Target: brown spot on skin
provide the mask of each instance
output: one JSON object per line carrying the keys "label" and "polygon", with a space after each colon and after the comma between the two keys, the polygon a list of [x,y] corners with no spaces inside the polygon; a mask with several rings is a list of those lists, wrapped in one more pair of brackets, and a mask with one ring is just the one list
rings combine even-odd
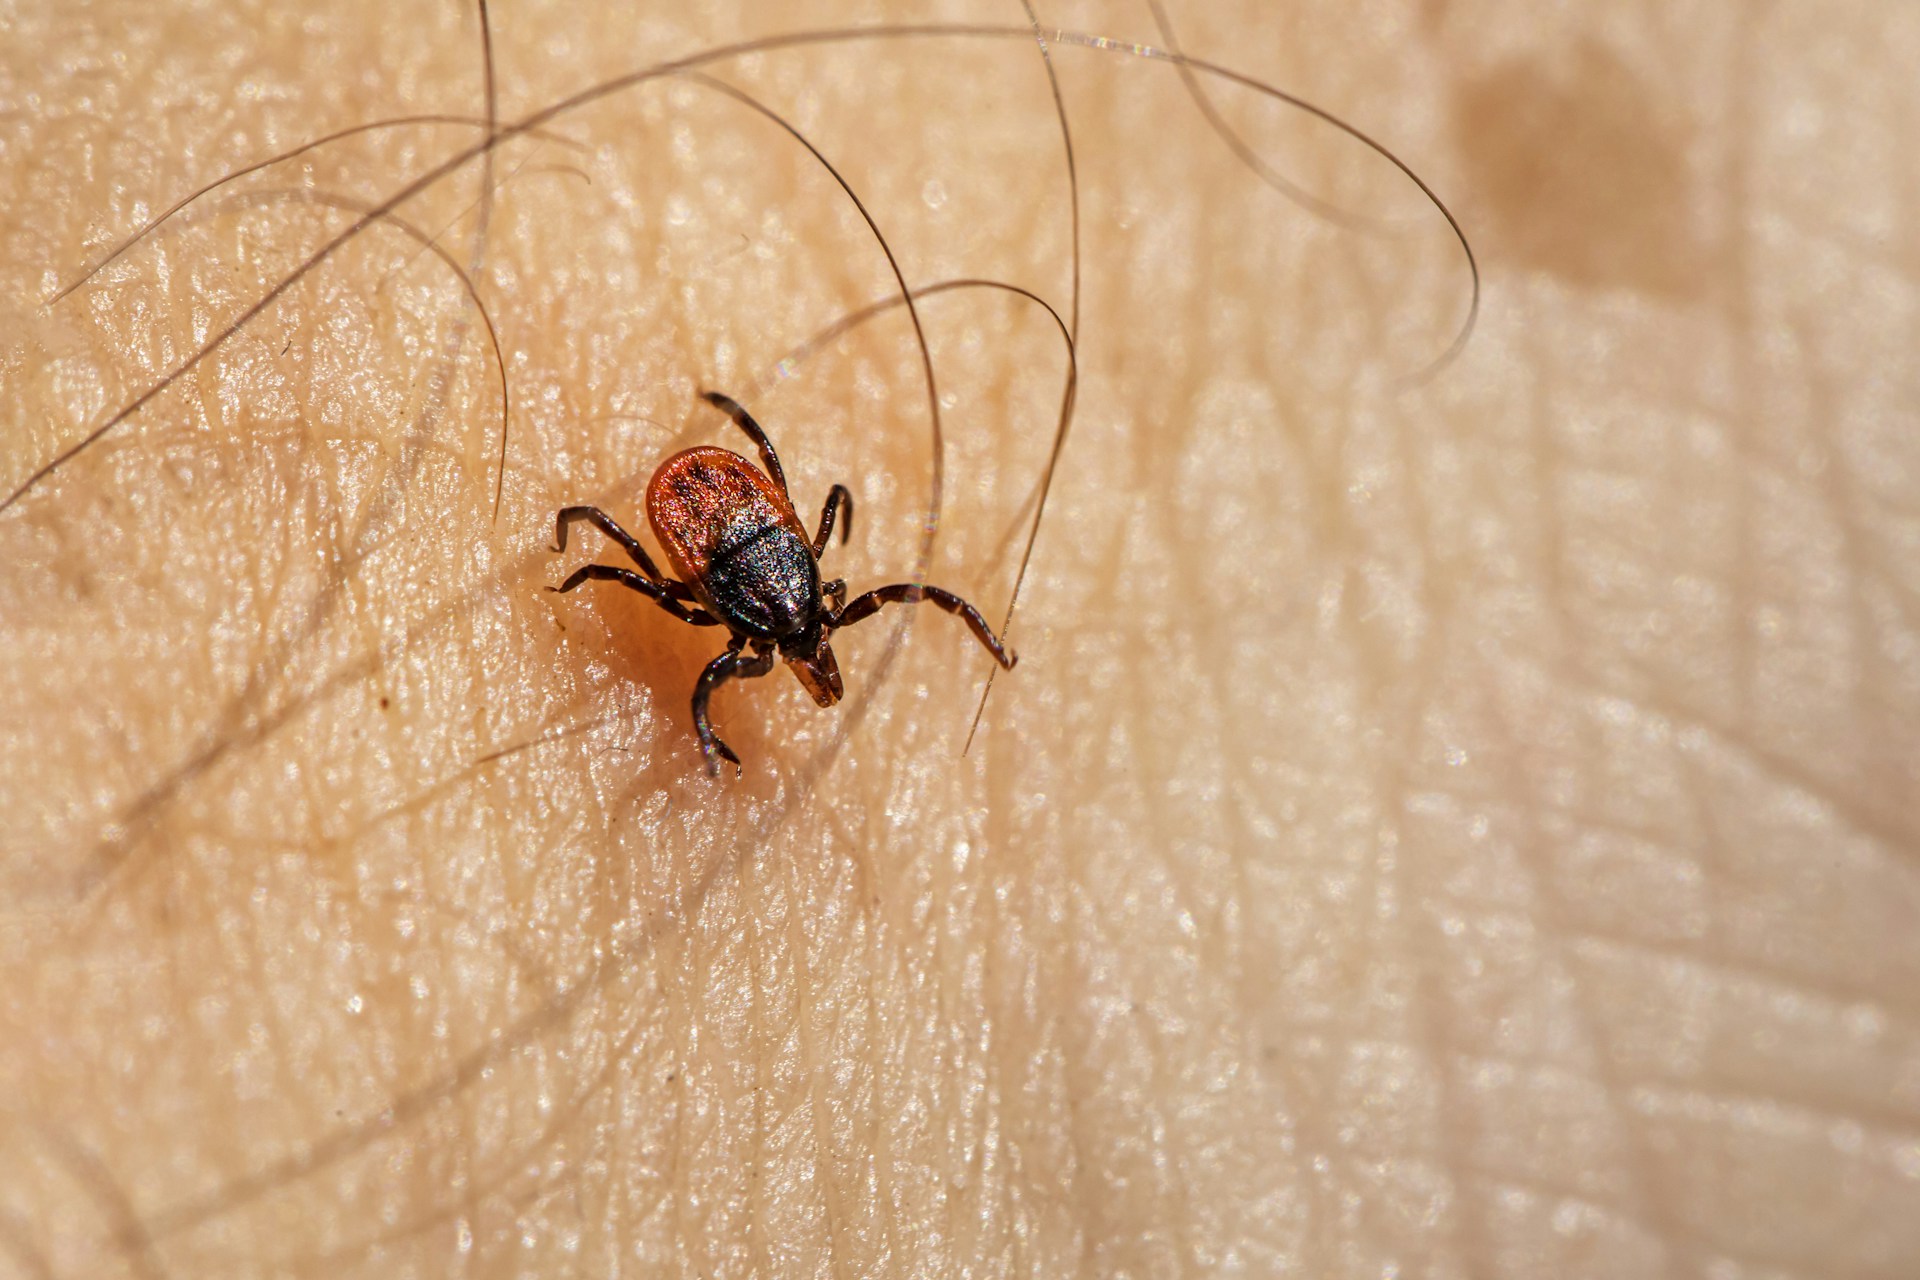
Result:
{"label": "brown spot on skin", "polygon": [[1624,288],[1675,299],[1697,295],[1708,277],[1708,249],[1690,217],[1693,184],[1685,163],[1690,131],[1683,108],[1662,87],[1639,76],[1613,53],[1589,40],[1552,64],[1538,60],[1508,62],[1459,88],[1453,112],[1475,199],[1490,214],[1489,257],[1505,258],[1589,288]]}

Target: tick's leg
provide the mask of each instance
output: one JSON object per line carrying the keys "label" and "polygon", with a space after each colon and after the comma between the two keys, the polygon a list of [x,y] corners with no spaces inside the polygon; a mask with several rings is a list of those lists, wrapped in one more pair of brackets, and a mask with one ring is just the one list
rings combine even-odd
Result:
{"label": "tick's leg", "polygon": [[763,430],[744,408],[731,398],[718,392],[707,391],[700,394],[706,401],[727,414],[757,446],[767,471],[791,506],[791,499],[782,468],[771,441]]}
{"label": "tick's leg", "polygon": [[[574,506],[561,509],[556,516],[556,553],[565,551],[570,527],[575,522],[588,522],[622,547],[648,578],[657,583],[663,583],[667,581],[640,543],[603,510],[590,506]],[[675,598],[686,599],[685,594]]]}
{"label": "tick's leg", "polygon": [[736,766],[736,776],[743,772],[739,757],[712,729],[708,714],[708,703],[713,691],[728,679],[763,676],[773,669],[774,659],[771,650],[747,655],[740,652],[745,639],[736,636],[727,651],[709,663],[700,676],[692,701],[693,720],[710,777],[717,777],[719,772],[718,760],[722,757]]}
{"label": "tick's leg", "polygon": [[558,587],[547,588],[557,593],[568,593],[587,580],[604,580],[618,582],[641,594],[646,595],[665,610],[681,620],[697,626],[719,625],[719,619],[701,609],[690,609],[679,602],[672,590],[678,583],[656,583],[624,568],[594,564],[579,567]]}
{"label": "tick's leg", "polygon": [[846,603],[846,585],[844,579],[835,579],[824,584],[821,589],[822,595],[831,601],[836,611],[845,609]]}
{"label": "tick's leg", "polygon": [[850,538],[854,507],[852,495],[844,485],[834,484],[824,505],[818,533],[812,548],[816,559],[823,554],[833,531],[837,512],[844,505],[845,513],[841,523],[842,545]]}
{"label": "tick's leg", "polygon": [[837,628],[863,620],[889,603],[914,603],[924,599],[962,618],[978,639],[1005,669],[1011,670],[1017,662],[1017,655],[996,637],[978,611],[961,598],[940,588],[918,584],[896,584],[875,589],[855,599],[830,620],[830,625]]}

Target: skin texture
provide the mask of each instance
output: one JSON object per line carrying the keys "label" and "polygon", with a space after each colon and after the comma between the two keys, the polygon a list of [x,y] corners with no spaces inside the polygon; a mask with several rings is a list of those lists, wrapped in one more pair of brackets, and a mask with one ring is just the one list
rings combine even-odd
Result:
{"label": "skin texture", "polygon": [[[1217,104],[1261,158],[1374,228],[1350,231],[1275,194],[1216,137],[1170,71],[1065,49],[1056,58],[1082,164],[1085,283],[1080,411],[985,727],[958,755],[988,661],[958,621],[923,606],[904,637],[878,619],[837,641],[850,698],[822,712],[788,679],[728,688],[715,705],[747,776],[708,781],[691,738],[686,697],[715,640],[612,586],[545,594],[574,564],[619,557],[585,529],[563,558],[546,552],[557,507],[600,502],[637,529],[644,479],[674,449],[737,438],[694,392],[726,389],[768,425],[803,510],[846,480],[861,522],[824,563],[856,591],[914,573],[932,478],[924,371],[898,312],[762,384],[791,346],[895,284],[846,197],[780,129],[709,87],[682,82],[613,98],[497,155],[403,211],[477,277],[503,344],[515,403],[502,506],[492,519],[499,377],[455,273],[394,225],[373,229],[187,378],[0,519],[0,1276],[867,1275],[1894,1277],[1920,1266],[1920,839],[1920,437],[1913,147],[1920,14],[1888,3],[1589,7],[1480,3],[1173,7],[1184,46],[1300,92],[1385,138],[1457,207],[1487,265],[1479,332],[1439,379],[1397,386],[1445,346],[1466,304],[1464,268],[1430,207],[1349,139],[1224,91]],[[0,17],[0,475],[10,488],[181,359],[369,203],[479,135],[459,125],[378,133],[248,180],[51,309],[46,294],[193,185],[333,128],[415,112],[483,113],[478,22],[456,4],[26,3]],[[712,67],[786,114],[846,170],[915,283],[984,274],[1071,301],[1061,143],[1038,50],[1004,41],[819,49]],[[944,489],[929,579],[1003,613],[1064,373],[1058,332],[1030,302],[959,292],[922,308],[945,399]],[[566,4],[496,13],[499,114],[507,120],[605,76],[753,33],[873,20],[864,6]],[[1042,16],[1127,41],[1159,38],[1146,9],[1099,4]],[[970,2],[938,16],[1018,25],[1018,6]]]}

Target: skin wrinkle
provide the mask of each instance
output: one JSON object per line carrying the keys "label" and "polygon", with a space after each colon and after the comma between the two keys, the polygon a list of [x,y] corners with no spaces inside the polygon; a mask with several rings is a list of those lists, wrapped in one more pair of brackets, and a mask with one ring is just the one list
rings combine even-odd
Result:
{"label": "skin wrinkle", "polygon": [[[814,1144],[808,1155],[815,1166],[832,1166],[834,1145],[829,1131],[831,1103],[827,1095],[832,1063],[815,1051],[814,1037],[809,1034],[820,1016],[809,997],[823,977],[815,975],[809,957],[815,941],[809,937],[800,912],[788,910],[784,934],[792,961],[791,980],[795,1003],[791,1016],[797,1035],[800,1075],[807,1083],[808,1130]],[[828,1256],[841,1256],[839,1241],[847,1215],[839,1201],[837,1180],[828,1176],[817,1190],[826,1224]],[[789,861],[780,870],[791,901],[801,902],[812,896],[802,884],[797,866]]]}
{"label": "skin wrinkle", "polygon": [[[303,708],[297,700],[257,725],[249,741],[228,742],[213,758],[195,764],[191,768],[197,770],[232,748],[252,745],[263,740]],[[350,676],[369,674],[379,668],[370,660],[365,667],[346,667],[341,669],[329,683],[336,688],[344,689],[350,686]],[[439,612],[431,621],[434,625],[448,622],[465,620],[461,606],[457,605]],[[417,640],[432,627],[418,629],[410,635],[409,640]],[[366,651],[370,655],[377,653],[381,646],[371,644]],[[283,564],[288,562],[286,557],[282,557],[276,563]],[[164,788],[171,791],[177,783]],[[530,556],[525,564],[533,564]],[[343,545],[336,540],[331,545]],[[332,527],[338,531],[337,523]]]}
{"label": "skin wrinkle", "polygon": [[[273,682],[273,673],[291,667],[303,644],[314,639],[350,589],[343,564],[339,574],[305,612],[292,640],[283,651],[255,667],[241,693],[230,702],[221,724],[182,767],[150,788],[129,807],[123,825],[137,833],[150,814],[158,813],[182,788],[220,762],[233,751],[262,742],[299,709],[298,700],[243,729],[239,718],[262,698]],[[92,865],[83,873],[83,887],[114,875],[131,849],[109,852],[111,840],[96,850]],[[352,541],[363,550],[345,555],[347,560],[358,560],[376,553],[378,547],[369,547],[365,539],[373,526],[370,519]],[[424,407],[415,422],[415,437],[428,428],[430,410]],[[276,567],[288,564],[288,557],[277,558]],[[332,543],[337,548],[348,545],[342,541]],[[449,613],[458,616],[458,607]]]}
{"label": "skin wrinkle", "polygon": [[[230,1192],[234,1200],[274,1190],[289,1180],[301,1178],[335,1159],[341,1151],[350,1151],[378,1141],[411,1114],[422,1114],[443,1098],[439,1091],[427,1088],[404,1096],[383,1116],[377,1116],[358,1130],[338,1133],[327,1145],[287,1160],[269,1173],[237,1181]],[[158,1234],[194,1227],[220,1211],[219,1204],[189,1203],[155,1220]],[[483,1073],[493,1055],[484,1051],[459,1064],[455,1079],[473,1078]],[[598,992],[601,988],[584,984],[573,992],[556,996],[546,1011],[550,1015],[571,1008],[580,992]],[[520,1039],[506,1043],[509,1050],[529,1042],[524,1027]],[[546,1019],[534,1019],[535,1030]]]}
{"label": "skin wrinkle", "polygon": [[[723,1173],[831,1177],[852,1229],[795,1224],[774,1264],[837,1273],[1207,1270],[1229,1251],[1300,1274],[1642,1275],[1657,1238],[1673,1267],[1892,1278],[1920,1251],[1897,1209],[1914,1134],[1914,885],[1912,579],[1898,552],[1910,479],[1912,233],[1861,222],[1915,183],[1890,121],[1914,24],[1869,6],[1773,5],[1762,23],[1696,8],[1611,14],[1602,45],[1692,120],[1681,197],[1715,220],[1697,297],[1653,297],[1503,253],[1486,201],[1524,198],[1525,183],[1481,185],[1444,113],[1456,84],[1517,63],[1578,110],[1580,87],[1531,13],[1480,0],[1382,35],[1346,16],[1173,9],[1183,45],[1307,90],[1399,147],[1461,211],[1490,263],[1488,324],[1448,377],[1395,401],[1365,383],[1424,358],[1411,318],[1458,302],[1438,268],[1394,269],[1270,201],[1194,117],[1179,82],[1055,47],[1088,174],[1087,396],[1023,612],[1026,653],[969,761],[948,740],[973,698],[963,645],[931,614],[795,825],[758,836],[831,723],[785,694],[740,693],[725,711],[761,766],[717,799],[685,786],[684,676],[698,649],[632,609],[539,610],[552,507],[661,456],[655,436],[586,429],[591,409],[639,409],[676,423],[722,344],[746,367],[876,294],[805,258],[807,226],[784,179],[691,205],[690,231],[738,255],[669,271],[651,254],[670,196],[730,178],[740,127],[698,115],[693,169],[675,168],[670,113],[650,116],[644,191],[592,160],[593,192],[503,190],[489,250],[516,392],[561,391],[517,416],[497,551],[480,451],[425,449],[403,541],[357,569],[308,660],[271,665],[326,559],[368,512],[365,467],[418,410],[364,371],[379,355],[306,317],[327,310],[428,361],[450,313],[377,288],[378,248],[61,481],[57,501],[0,515],[0,641],[33,661],[0,673],[0,866],[9,894],[69,874],[98,824],[192,751],[255,671],[278,689],[225,758],[139,833],[169,870],[110,886],[91,933],[0,917],[0,1045],[1,1083],[97,1154],[142,1218],[326,1136],[323,1089],[360,1097],[499,1031],[544,998],[490,971],[462,992],[433,961],[454,927],[388,958],[398,879],[570,975],[601,942],[657,996],[611,982],[577,1013],[524,1031],[544,1066],[506,1068],[327,1171],[156,1249],[171,1274],[247,1274],[329,1242],[349,1274],[441,1273],[448,1227],[354,1257],[383,1197],[413,1212],[478,1202],[438,1176],[512,1174],[493,1123],[520,1085],[582,1083],[592,1059],[556,1057],[614,1025],[680,1068],[585,1096],[558,1179],[477,1209],[466,1269],[749,1271],[733,1232],[795,1202]],[[230,290],[231,245],[201,231],[131,256],[123,278],[49,314],[15,309],[181,186],[314,125],[476,105],[472,18],[421,4],[337,76],[246,54],[281,103],[154,80],[153,42],[90,82],[101,126],[14,116],[2,145],[39,195],[0,180],[0,359],[10,476],[141,384],[148,353],[184,354],[205,289]],[[765,59],[749,84],[849,157],[916,285],[956,274],[1016,274],[1060,298],[1065,266],[913,212],[930,173],[961,203],[979,113],[941,139],[945,168],[886,96],[941,89],[936,54]],[[863,498],[889,469],[915,476],[912,383],[862,338],[781,386],[781,420],[859,425],[807,444]],[[742,14],[692,7],[644,41],[573,11],[501,28],[505,116],[656,54],[738,36]],[[0,1139],[4,1256],[60,1272],[52,1231],[111,1240],[74,1187],[33,1187]],[[1207,539],[1208,478],[1174,483],[1181,457],[1273,453],[1303,501],[1254,502],[1246,546]],[[602,300],[597,266],[564,277],[565,308],[532,304],[571,229],[557,202],[593,208],[639,248],[640,291]],[[988,182],[1008,201],[1052,178],[1060,138],[1041,101]],[[1210,1053],[1239,1058],[1246,1023],[1280,1046],[1278,1092],[1203,1093]],[[1006,1135],[999,1198],[938,1189],[993,1123]],[[1005,307],[956,298],[928,320],[943,363],[971,325],[993,345]],[[480,754],[620,706],[630,726],[470,767]],[[1618,1073],[1606,1117],[1564,1036],[1568,980],[1594,1053]],[[950,518],[941,571],[974,572],[1004,520]],[[988,441],[950,488],[989,481],[1012,510],[1032,484]],[[378,1039],[323,1001],[386,982],[400,1000]],[[856,538],[881,570],[913,503],[906,479]],[[485,380],[469,350],[447,420],[485,434]],[[1034,1005],[1006,1020],[964,967],[985,954]],[[1150,14],[1118,7],[1042,18],[1150,38]],[[29,85],[52,114],[62,82],[0,56],[0,98]],[[765,986],[762,1010],[807,1010],[784,1034],[732,1006],[740,977]],[[69,44],[29,9],[4,47],[83,48],[87,15]],[[1288,1155],[1245,1113],[1277,1097],[1301,1126]],[[1178,143],[1145,147],[1103,110],[1132,100]],[[765,1087],[766,1138],[737,1123],[736,1067]],[[845,1131],[773,1124],[824,1093],[844,1109]],[[1534,1166],[1562,1136],[1595,1167],[1559,1181]],[[673,1168],[597,1186],[592,1153]],[[243,1142],[224,1103],[241,1079],[284,1095],[248,1103]],[[35,333],[84,334],[86,355],[42,359]],[[815,1026],[834,1029],[805,1068],[775,1058]],[[1260,123],[1249,143],[1293,173],[1292,142]],[[1033,86],[1032,47],[1006,46],[1007,86]],[[243,242],[297,246],[291,223],[265,216]],[[984,1060],[1031,1093],[970,1092]],[[70,157],[112,138],[100,181],[88,183]],[[552,258],[521,246],[519,222],[551,232]],[[1261,610],[1223,611],[1243,584],[1267,589]],[[414,1043],[447,1001],[449,1041]],[[1309,584],[1345,588],[1329,624]],[[762,328],[715,317],[761,299]],[[822,2],[782,23],[848,21]],[[1480,1062],[1520,1073],[1476,1093]],[[1164,796],[1197,797],[1186,835]],[[249,1022],[271,1032],[238,1066]],[[581,122],[599,144],[623,116]],[[1397,815],[1357,830],[1340,811]]]}
{"label": "skin wrinkle", "polygon": [[[1713,721],[1678,700],[1651,695],[1636,696],[1598,686],[1586,691],[1592,699],[1624,701],[1685,728],[1702,734],[1730,757],[1743,759],[1785,787],[1811,798],[1841,821],[1897,857],[1904,850],[1910,859],[1920,842],[1892,813],[1866,812],[1833,782],[1807,770],[1783,753],[1767,751],[1728,726]],[[1570,681],[1569,688],[1579,688]]]}
{"label": "skin wrinkle", "polygon": [[[787,1011],[773,1009],[766,983],[760,976],[770,963],[761,941],[761,929],[753,928],[748,949],[752,977],[748,994],[757,1027],[763,1028],[768,1040],[778,1041],[786,1027]],[[756,1149],[769,1150],[768,1084],[773,1075],[775,1054],[760,1055],[753,1064],[755,1086],[751,1104]],[[755,1254],[755,1270],[765,1275],[775,1271],[766,1228],[761,1213],[750,1210],[749,1243]],[[750,919],[765,920],[770,910],[762,904],[759,881],[750,876],[742,879],[740,888],[745,909]],[[764,1178],[757,1180],[748,1195],[753,1202],[763,1201],[769,1191]],[[787,937],[792,940],[791,918],[789,914]],[[763,1173],[756,1164],[748,1172]]]}
{"label": "skin wrinkle", "polygon": [[14,1262],[21,1274],[33,1280],[55,1280],[56,1274],[45,1256],[32,1242],[36,1233],[32,1225],[19,1215],[0,1211],[0,1246]]}
{"label": "skin wrinkle", "polygon": [[[1197,667],[1209,676],[1213,704],[1225,709],[1219,743],[1208,743],[1204,749],[1222,755],[1240,742],[1258,740],[1258,725],[1251,723],[1233,684],[1244,672],[1227,631],[1198,636],[1205,650]],[[1244,972],[1244,939],[1238,925],[1227,925],[1216,903],[1178,902],[1172,906],[1199,921],[1193,950],[1213,960],[1195,967],[1224,976],[1222,986],[1243,1001],[1252,993]],[[1255,839],[1246,814],[1252,797],[1228,793],[1219,800],[1230,836],[1216,848],[1247,848]],[[1257,1094],[1249,1110],[1257,1112],[1264,1100],[1258,1096],[1264,1073],[1256,1042],[1248,1035],[1244,1039],[1251,1065],[1239,1085]],[[1226,902],[1250,902],[1248,867],[1245,861],[1227,857],[1225,871],[1235,887]],[[1169,536],[1179,539],[1188,562],[1206,556],[1206,545],[1198,544],[1179,520],[1168,520]],[[1178,1188],[1189,1188],[1207,1162],[1189,1158],[1183,1162]],[[1217,870],[1217,857],[1193,865],[1200,877],[1211,877]],[[1195,1210],[1189,1195],[1177,1214],[1177,1221],[1186,1221]],[[1235,635],[1266,623],[1243,620],[1232,630]],[[1258,474],[1249,487],[1257,488],[1273,482],[1272,474]],[[1241,1011],[1249,1024],[1256,1023],[1258,1005]],[[1170,847],[1169,834],[1160,830],[1156,844]],[[1194,1257],[1200,1245],[1187,1243],[1188,1257]],[[1205,808],[1216,808],[1210,795]]]}
{"label": "skin wrinkle", "polygon": [[[1196,1261],[1200,1253],[1179,1224],[1193,1219],[1191,1163],[1180,1150],[1168,1151],[1170,1132],[1165,1116],[1149,1103],[1145,1108],[1156,1149],[1153,1162],[1159,1200],[1172,1205],[1170,1235],[1175,1256]],[[1244,786],[1244,767],[1219,745],[1241,741],[1235,700],[1225,686],[1239,669],[1232,652],[1231,636],[1221,630],[1196,634],[1198,667],[1215,691],[1211,704],[1223,709],[1216,742],[1198,744],[1223,760],[1225,770],[1239,771]],[[1170,887],[1164,901],[1174,920],[1193,919],[1198,903],[1179,888],[1186,878],[1174,872],[1180,859],[1181,835],[1189,834],[1189,819],[1164,805],[1150,805],[1138,817],[1153,849],[1166,851],[1163,873]],[[1136,1005],[1129,1020],[1142,1028],[1152,1075],[1150,1097],[1179,1097],[1179,1091],[1167,1073],[1178,1055],[1169,1052],[1151,1014],[1143,1015]],[[1181,558],[1190,563],[1203,562],[1205,556],[1192,546],[1192,532],[1176,525],[1171,535],[1183,547]],[[1187,962],[1190,944],[1181,944],[1168,959],[1169,968],[1192,968]],[[1229,818],[1235,817],[1238,806],[1229,801],[1224,807]]]}
{"label": "skin wrinkle", "polygon": [[[1408,650],[1396,665],[1378,645],[1370,645],[1351,606],[1359,591],[1346,592],[1342,617],[1351,630],[1351,651],[1376,661],[1375,679],[1360,681],[1363,693],[1377,691],[1366,709],[1366,722],[1382,725],[1398,748],[1382,756],[1375,784],[1379,796],[1404,798],[1412,794],[1409,776],[1424,739],[1424,729],[1456,615],[1451,602],[1438,592],[1428,554],[1438,544],[1417,468],[1408,465],[1393,490],[1401,499],[1416,556],[1404,573],[1412,578],[1424,625],[1407,640]],[[1459,1120],[1466,1114],[1457,1097],[1440,1018],[1445,1002],[1432,970],[1422,967],[1415,956],[1406,957],[1427,997],[1411,1012],[1418,1037],[1409,1047],[1432,1066],[1441,1135],[1442,1163],[1452,1184],[1464,1184],[1461,1161],[1468,1146]],[[1388,834],[1370,868],[1376,869],[1375,894],[1386,885],[1391,909],[1378,911],[1381,927],[1373,933],[1383,954],[1391,954],[1397,943],[1384,927],[1418,900],[1406,890],[1410,869],[1402,851],[1413,846],[1405,837],[1403,809],[1381,815]],[[1459,1257],[1486,1256],[1491,1250],[1473,1222],[1456,1231],[1449,1243]],[[1392,423],[1398,459],[1416,458],[1404,421]],[[1381,700],[1396,696],[1406,709],[1398,714]],[[1397,682],[1386,668],[1394,664],[1409,678]],[[1353,508],[1344,504],[1334,509],[1345,518]]]}
{"label": "skin wrinkle", "polygon": [[[1704,962],[1696,953],[1670,948],[1649,947],[1642,940],[1587,934],[1572,939],[1570,949],[1584,954],[1595,970],[1608,957],[1650,961],[1664,966],[1700,967]],[[1857,1100],[1836,1100],[1784,1093],[1780,1086],[1771,1086],[1767,1099],[1818,1114],[1828,1120],[1863,1121],[1889,1131],[1899,1130],[1908,1122],[1897,1109],[1860,1104]],[[1752,974],[1736,966],[1705,962],[1721,980],[1750,978]],[[1799,995],[1805,986],[1797,981],[1777,982],[1779,991]],[[1676,1086],[1685,1082],[1677,1078],[1653,1082]]]}
{"label": "skin wrinkle", "polygon": [[122,1187],[97,1154],[80,1145],[69,1133],[29,1121],[22,1128],[32,1128],[43,1149],[53,1154],[93,1201],[99,1217],[108,1228],[109,1237],[131,1271],[142,1280],[163,1280],[167,1273],[160,1264],[152,1240]]}
{"label": "skin wrinkle", "polygon": [[[1858,505],[1847,491],[1848,479],[1842,467],[1826,466],[1820,473],[1822,495],[1827,499],[1828,516],[1839,536],[1841,559],[1859,570],[1846,578],[1843,587],[1846,593],[1851,649],[1849,667],[1862,673],[1848,693],[1853,722],[1863,727],[1868,742],[1864,760],[1884,760],[1892,753],[1884,731],[1884,725],[1865,692],[1872,683],[1887,684],[1894,673],[1876,669],[1875,648],[1865,639],[1872,634],[1872,622],[1862,594],[1871,574],[1879,576],[1871,567],[1874,559],[1862,551],[1863,537],[1850,513]],[[1819,372],[1808,375],[1809,417],[1815,421],[1832,420],[1836,415],[1830,379]],[[1797,345],[1802,354],[1808,350],[1804,325],[1795,325],[1802,339]]]}
{"label": "skin wrinkle", "polygon": [[[1460,1102],[1452,1068],[1449,1038],[1444,1022],[1445,997],[1436,970],[1414,962],[1425,997],[1413,1014],[1422,1042],[1414,1047],[1434,1066],[1440,1133],[1441,1161],[1452,1184],[1468,1187],[1464,1166],[1472,1147],[1467,1108]],[[1422,744],[1422,732],[1438,682],[1439,659],[1449,651],[1447,641],[1453,614],[1440,615],[1434,629],[1433,659],[1418,667],[1402,738],[1404,748],[1390,759],[1381,794],[1406,798],[1414,793],[1408,775],[1414,770],[1412,757]],[[1380,911],[1373,934],[1383,952],[1394,945],[1387,935],[1390,924],[1422,899],[1406,890],[1413,871],[1401,853],[1416,843],[1406,838],[1404,799],[1401,807],[1382,816],[1390,835],[1372,866],[1387,862],[1383,878],[1392,886],[1395,911]],[[1455,1222],[1447,1240],[1456,1258],[1485,1257],[1491,1252],[1478,1221]],[[1431,925],[1431,911],[1421,913]]]}
{"label": "skin wrinkle", "polygon": [[[1551,877],[1533,872],[1520,863],[1536,933],[1546,940],[1548,963],[1554,974],[1568,979],[1568,998],[1581,1034],[1583,1055],[1600,1088],[1613,1121],[1624,1134],[1632,1174],[1630,1199],[1625,1216],[1664,1245],[1680,1240],[1680,1232],[1667,1207],[1645,1135],[1640,1131],[1627,1098],[1627,1087],[1614,1068],[1607,1049],[1610,1040],[1586,995],[1588,986],[1579,980],[1578,966],[1573,963],[1571,940],[1568,909],[1551,888]],[[1546,847],[1538,817],[1541,805],[1522,801],[1525,824],[1536,847]],[[1662,1247],[1660,1275],[1675,1276],[1680,1262],[1675,1249]],[[1516,754],[1510,725],[1502,725],[1507,731],[1502,745],[1509,756]]]}
{"label": "skin wrinkle", "polygon": [[[468,1199],[462,1205],[453,1203],[403,1221],[386,1230],[338,1246],[329,1253],[311,1256],[298,1255],[281,1260],[278,1268],[294,1274],[336,1274],[339,1268],[363,1258],[379,1246],[402,1242],[464,1211],[477,1218],[474,1197],[487,1195],[526,1178],[529,1161],[557,1147],[569,1125],[595,1097],[605,1095],[608,1079],[621,1061],[620,1054],[612,1054],[597,1078],[559,1109],[515,1160],[501,1162],[499,1170],[490,1178],[469,1178],[463,1190]],[[542,1189],[546,1171],[537,1170],[528,1202],[537,1203],[568,1186],[564,1181]],[[469,1145],[466,1165],[474,1166],[473,1148]]]}

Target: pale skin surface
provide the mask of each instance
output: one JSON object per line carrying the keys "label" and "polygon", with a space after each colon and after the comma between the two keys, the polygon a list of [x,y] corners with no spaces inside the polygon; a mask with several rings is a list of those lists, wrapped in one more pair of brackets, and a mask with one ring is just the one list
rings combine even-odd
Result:
{"label": "pale skin surface", "polygon": [[[609,585],[544,594],[574,564],[620,559],[593,533],[550,555],[553,510],[599,500],[639,531],[639,485],[675,447],[742,440],[693,398],[706,385],[746,398],[774,434],[807,521],[836,479],[860,500],[854,539],[826,562],[859,589],[910,576],[929,483],[926,389],[898,313],[763,388],[754,379],[814,330],[894,287],[874,244],[811,159],[747,109],[695,85],[635,90],[502,150],[484,252],[476,252],[476,167],[405,212],[481,278],[516,396],[503,509],[492,523],[497,376],[454,273],[393,227],[375,230],[0,522],[0,1275],[1031,1275],[1894,1277],[1920,1266],[1920,839],[1920,439],[1913,147],[1920,18],[1904,5],[1600,6],[1587,19],[1491,0],[1273,16],[1267,4],[1174,9],[1186,47],[1306,94],[1386,139],[1456,205],[1487,265],[1483,322],[1462,359],[1417,390],[1393,385],[1447,345],[1466,275],[1433,212],[1354,144],[1227,94],[1220,104],[1286,174],[1407,234],[1357,235],[1301,212],[1234,160],[1165,69],[1064,50],[1058,61],[1083,163],[1086,272],[1080,416],[985,729],[958,755],[987,661],[955,620],[925,608],[886,673],[884,617],[842,638],[851,703],[823,713],[783,671],[716,701],[746,777],[707,781],[687,721],[692,679],[721,644]],[[9,490],[214,333],[351,216],[283,193],[374,201],[478,134],[460,126],[385,133],[251,179],[52,309],[44,295],[197,182],[335,128],[407,113],[481,113],[477,22],[456,5],[401,0],[298,19],[287,5],[28,4],[0,36],[0,480]],[[712,68],[792,115],[868,199],[914,283],[986,274],[1070,300],[1059,138],[1036,49],[1002,41],[819,50]],[[947,403],[946,493],[931,579],[1003,614],[1017,556],[997,551],[1041,465],[1062,371],[1058,334],[1030,303],[956,295],[924,305]],[[873,20],[845,6],[608,6],[496,13],[503,120],[618,72],[749,34]],[[1044,18],[1134,41],[1158,38],[1144,8],[1117,4]],[[588,733],[476,766],[491,751],[609,716]],[[975,4],[939,16],[1018,24],[1018,5]]]}

